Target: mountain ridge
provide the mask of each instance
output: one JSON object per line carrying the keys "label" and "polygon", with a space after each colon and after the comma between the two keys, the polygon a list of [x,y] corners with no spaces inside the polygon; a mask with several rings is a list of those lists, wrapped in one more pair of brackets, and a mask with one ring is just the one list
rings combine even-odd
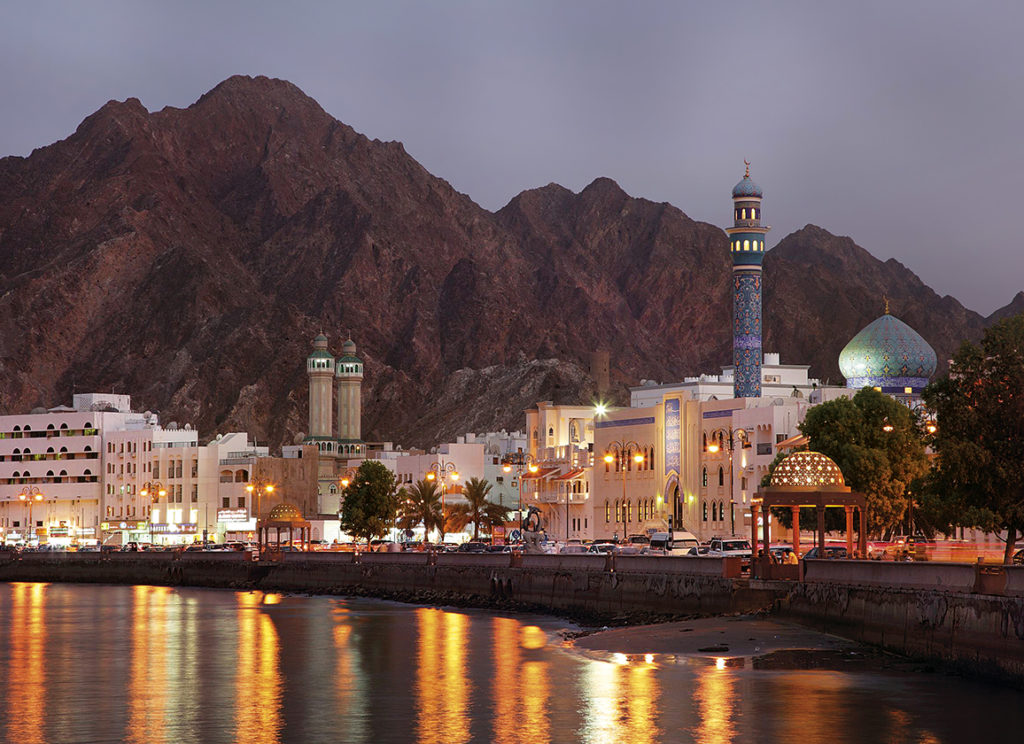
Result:
{"label": "mountain ridge", "polygon": [[[72,390],[109,389],[132,393],[139,405],[197,425],[204,434],[245,427],[261,440],[286,444],[305,429],[305,359],[312,336],[325,329],[335,349],[351,333],[365,359],[364,435],[425,446],[474,428],[519,428],[523,409],[540,399],[591,400],[595,390],[585,370],[589,352],[602,347],[612,352],[612,379],[619,398],[642,378],[670,381],[731,364],[731,270],[725,233],[667,203],[631,197],[612,179],[598,177],[577,194],[555,183],[521,192],[492,213],[423,168],[399,143],[371,139],[330,116],[318,103],[287,81],[237,76],[224,80],[188,107],[148,112],[138,99],[107,102],[66,138],[20,158],[0,158],[0,409],[13,411],[66,402]],[[997,314],[1024,305],[1024,293],[987,319],[934,292],[898,260],[880,261],[853,241],[810,224],[783,239],[765,255],[765,350],[781,352],[784,363],[809,363],[813,376],[838,379],[838,352],[855,333],[882,312],[883,298],[947,360],[963,338],[975,339]]]}

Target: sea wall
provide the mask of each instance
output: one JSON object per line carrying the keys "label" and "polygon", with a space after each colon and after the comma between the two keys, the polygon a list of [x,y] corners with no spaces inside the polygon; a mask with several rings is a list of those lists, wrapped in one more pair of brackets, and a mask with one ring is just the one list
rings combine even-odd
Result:
{"label": "sea wall", "polygon": [[904,563],[821,560],[805,562],[803,582],[795,583],[776,607],[776,614],[843,637],[876,645],[907,656],[951,664],[972,673],[1024,681],[1024,567],[980,566],[976,564]]}
{"label": "sea wall", "polygon": [[746,612],[767,608],[782,594],[777,588],[751,588],[741,579],[737,559],[572,555],[380,553],[282,553],[269,560],[253,561],[244,553],[187,552],[93,553],[32,552],[0,559],[0,581],[79,581],[83,582],[184,585],[381,596],[423,601],[531,608],[595,618],[628,615],[668,616]]}

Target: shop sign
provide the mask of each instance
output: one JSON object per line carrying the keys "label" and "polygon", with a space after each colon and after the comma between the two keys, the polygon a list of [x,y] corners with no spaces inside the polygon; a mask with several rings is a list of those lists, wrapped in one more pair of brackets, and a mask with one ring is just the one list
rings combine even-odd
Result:
{"label": "shop sign", "polygon": [[49,528],[49,536],[54,537],[69,537],[69,531],[68,527],[64,526],[58,526]]}
{"label": "shop sign", "polygon": [[492,543],[495,545],[505,545],[505,526],[494,526],[492,529]]}
{"label": "shop sign", "polygon": [[154,534],[193,534],[197,532],[197,523],[183,523],[179,524],[171,523],[152,523],[149,530]]}
{"label": "shop sign", "polygon": [[43,537],[47,536],[48,532],[47,528],[35,528],[35,534],[39,537]]}
{"label": "shop sign", "polygon": [[247,510],[243,509],[222,509],[217,511],[217,521],[223,523],[244,522],[249,521],[249,516]]}

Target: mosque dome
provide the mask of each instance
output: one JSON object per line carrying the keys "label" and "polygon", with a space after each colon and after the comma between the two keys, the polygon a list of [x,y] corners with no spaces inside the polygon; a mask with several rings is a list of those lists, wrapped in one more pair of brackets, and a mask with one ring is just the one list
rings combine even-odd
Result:
{"label": "mosque dome", "polygon": [[841,471],[834,461],[822,453],[811,451],[797,451],[783,458],[775,468],[771,476],[770,488],[806,488],[836,490],[846,490],[844,479]]}
{"label": "mosque dome", "polygon": [[356,363],[361,363],[362,361],[356,354],[356,345],[350,337],[342,346],[342,355],[338,360],[339,362]]}
{"label": "mosque dome", "polygon": [[286,522],[293,521],[303,521],[303,517],[299,508],[294,505],[287,503],[279,503],[272,507],[265,517],[264,521]]}
{"label": "mosque dome", "polygon": [[733,198],[747,197],[762,198],[762,191],[750,177],[748,171],[741,181],[733,188],[732,193]]}
{"label": "mosque dome", "polygon": [[920,335],[904,322],[886,312],[859,332],[840,353],[839,365],[849,388],[876,387],[887,393],[905,393],[908,387],[916,394],[926,386],[930,377],[935,373],[937,362],[936,352]]}

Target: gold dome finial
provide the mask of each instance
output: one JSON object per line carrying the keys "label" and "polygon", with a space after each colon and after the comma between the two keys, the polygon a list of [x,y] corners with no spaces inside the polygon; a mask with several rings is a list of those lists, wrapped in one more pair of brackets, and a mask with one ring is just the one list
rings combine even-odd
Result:
{"label": "gold dome finial", "polygon": [[745,169],[745,178],[749,177],[749,171],[750,161],[748,161],[744,159]]}
{"label": "gold dome finial", "polygon": [[890,312],[889,305],[889,301],[887,297],[884,297],[884,314],[889,316]]}

